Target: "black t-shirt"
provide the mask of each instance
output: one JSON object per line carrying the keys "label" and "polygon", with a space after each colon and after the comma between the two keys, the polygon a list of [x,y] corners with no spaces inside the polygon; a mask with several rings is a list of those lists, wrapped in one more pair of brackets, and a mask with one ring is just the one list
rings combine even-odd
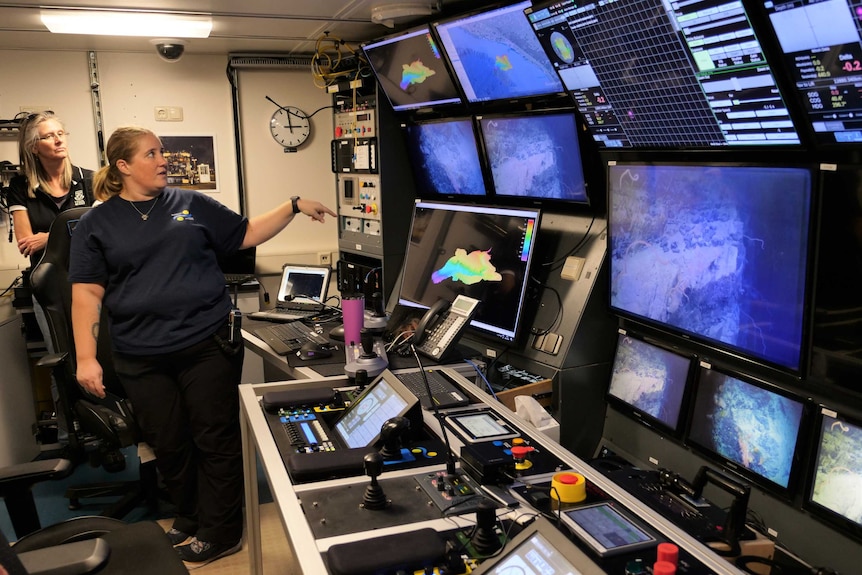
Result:
{"label": "black t-shirt", "polygon": [[[94,201],[92,186],[93,171],[73,166],[72,173],[72,182],[70,190],[63,202],[58,205],[54,198],[40,187],[35,190],[35,198],[28,197],[28,179],[24,176],[16,176],[10,181],[8,198],[10,213],[22,209],[26,210],[33,233],[49,232],[51,224],[59,213],[74,207],[91,206]],[[31,264],[36,265],[43,254],[41,250],[30,255]]]}
{"label": "black t-shirt", "polygon": [[[104,306],[108,312],[112,339],[118,352],[134,355],[148,355],[173,352],[203,341],[227,321],[231,305],[230,295],[225,285],[224,276],[217,263],[217,253],[228,254],[239,250],[245,235],[248,220],[203,193],[167,187],[156,200],[132,203],[116,196],[84,214],[73,233],[69,278],[72,283],[96,283],[105,287]],[[146,221],[140,216],[147,213]]]}

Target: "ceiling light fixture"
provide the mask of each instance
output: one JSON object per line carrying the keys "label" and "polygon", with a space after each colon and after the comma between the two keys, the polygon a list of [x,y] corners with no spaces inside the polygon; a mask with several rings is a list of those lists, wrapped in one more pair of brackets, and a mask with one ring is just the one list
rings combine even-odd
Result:
{"label": "ceiling light fixture", "polygon": [[207,38],[212,30],[212,16],[207,14],[168,13],[133,11],[87,10],[43,9],[39,11],[43,24],[53,33],[124,36],[141,36],[145,37],[166,36],[181,38]]}
{"label": "ceiling light fixture", "polygon": [[375,23],[391,28],[395,27],[395,23],[408,19],[424,16],[431,16],[434,12],[434,6],[426,3],[409,2],[374,6],[371,9],[371,21]]}

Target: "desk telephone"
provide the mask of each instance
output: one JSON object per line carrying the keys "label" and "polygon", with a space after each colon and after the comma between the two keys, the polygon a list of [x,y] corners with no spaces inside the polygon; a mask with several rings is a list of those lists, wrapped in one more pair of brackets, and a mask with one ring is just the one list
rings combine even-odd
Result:
{"label": "desk telephone", "polygon": [[444,355],[457,343],[459,337],[468,324],[480,301],[463,295],[458,295],[451,305],[446,300],[440,299],[427,311],[420,321],[413,335],[413,343],[417,351],[439,362]]}

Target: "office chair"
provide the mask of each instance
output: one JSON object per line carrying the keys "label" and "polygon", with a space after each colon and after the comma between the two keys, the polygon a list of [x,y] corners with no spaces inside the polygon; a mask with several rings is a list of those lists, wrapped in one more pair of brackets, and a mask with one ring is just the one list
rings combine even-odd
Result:
{"label": "office chair", "polygon": [[[102,465],[107,471],[119,471],[125,467],[125,460],[119,449],[136,444],[139,436],[130,406],[123,397],[122,388],[113,369],[111,344],[104,310],[100,330],[97,355],[104,372],[103,378],[110,399],[102,400],[88,394],[77,384],[74,343],[71,320],[71,285],[68,281],[68,271],[71,236],[75,226],[85,212],[91,208],[84,207],[71,209],[60,213],[52,224],[43,256],[31,272],[30,278],[33,294],[44,309],[50,333],[44,335],[52,340],[54,353],[42,358],[36,365],[51,368],[58,387],[59,407],[64,413],[69,429],[69,447],[67,456],[76,464],[88,458],[95,465]],[[154,507],[158,502],[157,475],[154,460],[140,465],[140,481],[119,481],[75,486],[69,487],[66,493],[71,509],[78,509],[81,498],[115,496],[121,497],[101,513],[106,516],[121,518],[142,502]]]}
{"label": "office chair", "polygon": [[77,517],[42,529],[18,540],[14,545],[10,545],[4,534],[0,530],[0,565],[11,575],[77,575],[97,572],[101,575],[118,575],[132,573],[140,575],[176,575],[187,574],[188,570],[158,524],[150,521],[128,524],[116,519],[104,517]]}

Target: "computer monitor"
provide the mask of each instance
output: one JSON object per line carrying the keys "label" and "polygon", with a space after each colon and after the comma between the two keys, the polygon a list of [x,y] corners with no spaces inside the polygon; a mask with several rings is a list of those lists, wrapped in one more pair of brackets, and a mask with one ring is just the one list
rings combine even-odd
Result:
{"label": "computer monitor", "polygon": [[485,196],[487,192],[473,120],[470,116],[432,121],[418,122],[404,125],[405,141],[416,187],[416,196],[424,198],[431,196]]}
{"label": "computer monitor", "polygon": [[819,2],[797,2],[793,0],[776,0],[762,3],[779,43],[786,66],[792,78],[795,94],[806,111],[808,123],[818,145],[840,147],[858,146],[862,141],[862,101],[859,90],[859,79],[862,72],[862,35],[859,25],[860,9],[858,4],[849,0],[831,0]]}
{"label": "computer monitor", "polygon": [[524,9],[530,6],[531,1],[522,1],[514,4],[435,23],[434,28],[440,38],[453,70],[469,103],[503,100],[514,100],[563,93],[562,85],[524,15]]}
{"label": "computer monitor", "polygon": [[578,2],[571,0],[557,0],[526,9],[527,17],[540,43],[578,107],[594,139],[601,148],[712,148],[724,146],[801,146],[800,140],[774,75],[742,1],[707,9],[702,3]]}
{"label": "computer monitor", "polygon": [[471,327],[482,334],[508,341],[515,341],[524,313],[524,305],[540,216],[539,208],[498,207],[447,202],[419,201],[415,204],[402,273],[399,304],[408,306],[429,308],[441,298],[451,303],[459,293],[482,302],[471,320]]}
{"label": "computer monitor", "polygon": [[815,452],[809,480],[809,485],[803,506],[815,516],[857,539],[862,539],[862,509],[858,496],[862,482],[862,420],[821,405],[818,415],[815,438]]}
{"label": "computer monitor", "polygon": [[395,112],[420,108],[461,104],[461,98],[439,49],[427,25],[405,33],[362,44],[363,51],[376,76],[379,85],[388,98]]}
{"label": "computer monitor", "polygon": [[574,112],[554,112],[548,113],[493,115],[484,115],[479,118],[484,147],[493,181],[495,195],[508,198],[521,198],[537,201],[555,201],[587,204],[588,199],[578,135],[580,129]]}
{"label": "computer monitor", "polygon": [[686,443],[720,462],[727,468],[781,497],[790,498],[793,494],[804,449],[805,431],[808,422],[810,409],[803,398],[768,382],[737,372],[701,364],[694,395]]}
{"label": "computer monitor", "polygon": [[669,349],[621,330],[619,334],[607,394],[608,403],[618,410],[649,427],[677,436],[681,434],[684,421],[683,404],[688,394],[694,363],[694,356]]}
{"label": "computer monitor", "polygon": [[757,363],[797,374],[801,372],[808,325],[810,249],[815,173],[815,167],[754,164],[681,164],[610,162],[608,171],[610,294],[610,306],[615,313],[701,342]]}

